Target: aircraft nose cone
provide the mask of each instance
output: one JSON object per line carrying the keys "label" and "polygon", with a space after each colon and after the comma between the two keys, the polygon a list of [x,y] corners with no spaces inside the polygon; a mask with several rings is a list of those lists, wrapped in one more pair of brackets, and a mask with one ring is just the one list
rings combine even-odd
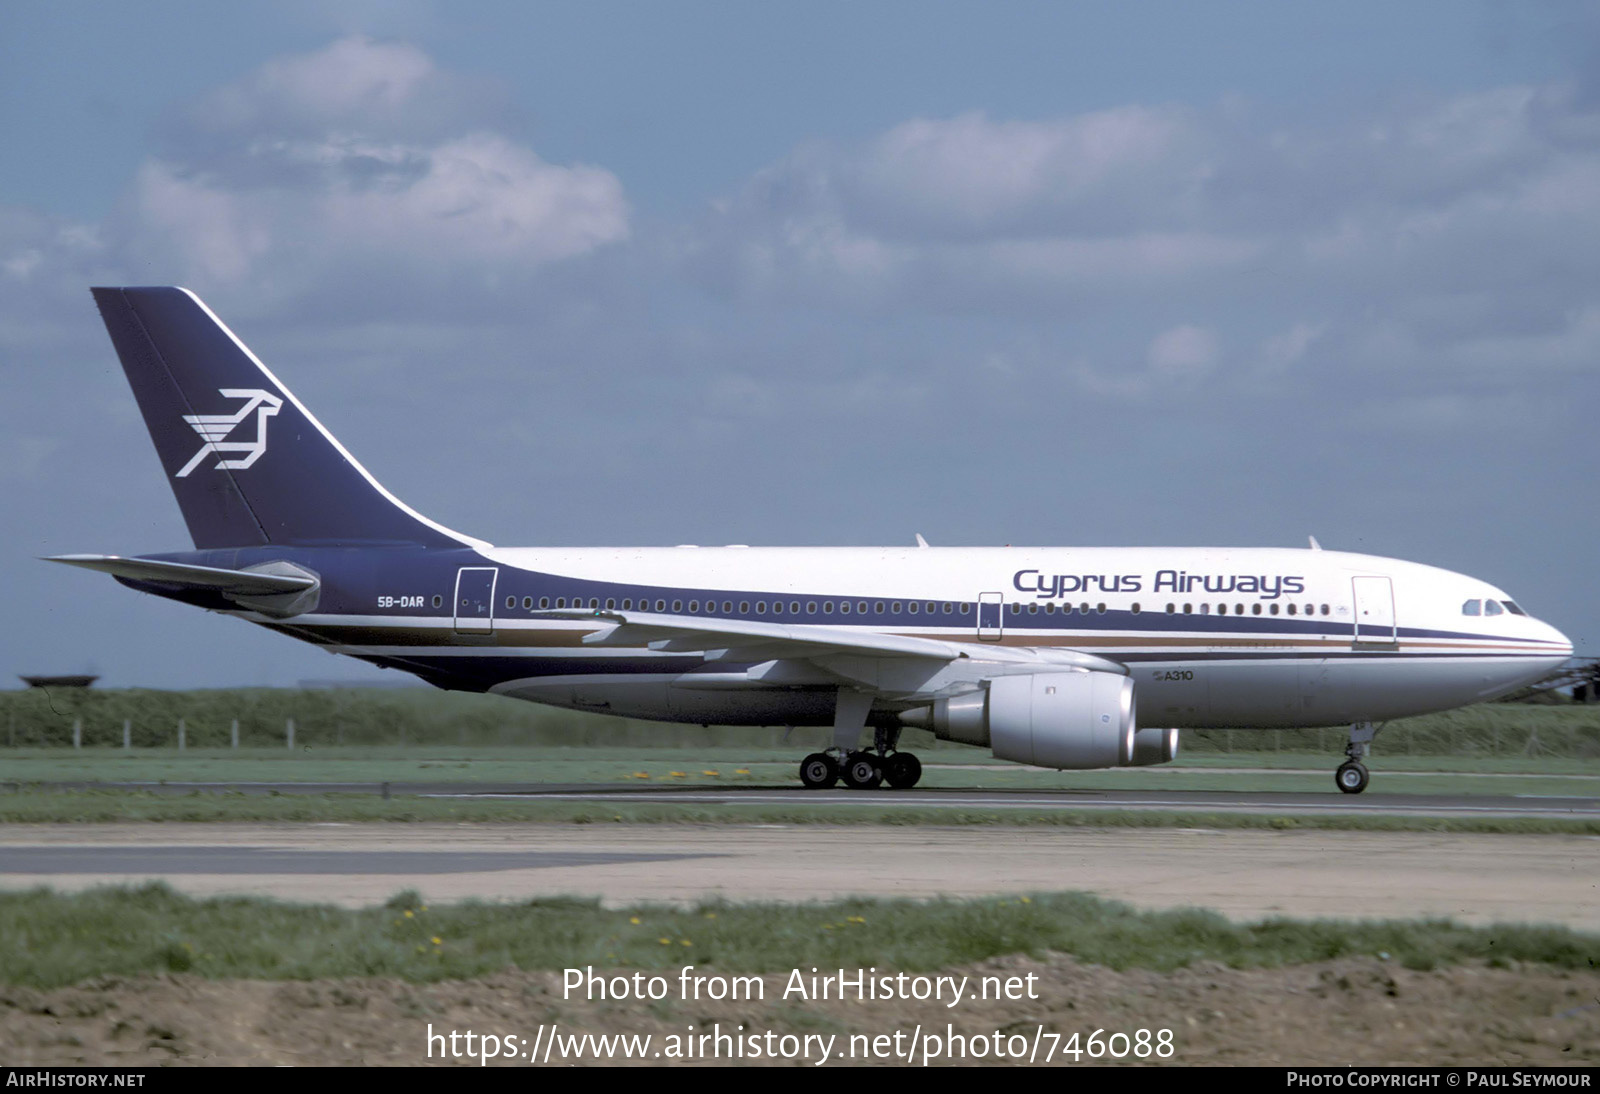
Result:
{"label": "aircraft nose cone", "polygon": [[1546,641],[1552,643],[1552,656],[1565,660],[1573,655],[1573,645],[1570,639],[1552,625],[1542,624],[1544,632],[1540,637]]}

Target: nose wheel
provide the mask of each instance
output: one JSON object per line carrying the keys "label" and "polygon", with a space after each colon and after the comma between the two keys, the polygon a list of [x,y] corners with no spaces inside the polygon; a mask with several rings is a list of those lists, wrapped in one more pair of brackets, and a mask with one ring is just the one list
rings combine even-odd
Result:
{"label": "nose wheel", "polygon": [[1369,773],[1366,767],[1358,762],[1348,761],[1337,769],[1335,779],[1339,789],[1346,794],[1359,794],[1368,786]]}

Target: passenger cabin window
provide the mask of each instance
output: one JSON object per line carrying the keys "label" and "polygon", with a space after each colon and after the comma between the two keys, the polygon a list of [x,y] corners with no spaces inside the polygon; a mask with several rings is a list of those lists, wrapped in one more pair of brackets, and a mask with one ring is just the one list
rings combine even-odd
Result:
{"label": "passenger cabin window", "polygon": [[1469,599],[1462,605],[1462,614],[1466,616],[1478,616],[1482,614],[1481,607],[1481,600],[1477,599]]}

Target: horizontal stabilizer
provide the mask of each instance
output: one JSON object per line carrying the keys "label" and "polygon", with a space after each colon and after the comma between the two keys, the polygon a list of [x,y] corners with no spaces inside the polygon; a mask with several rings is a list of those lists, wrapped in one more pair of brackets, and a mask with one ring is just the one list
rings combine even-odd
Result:
{"label": "horizontal stabilizer", "polygon": [[227,569],[111,555],[78,554],[48,557],[44,559],[108,573],[133,580],[155,582],[209,589],[241,595],[264,595],[304,591],[318,584],[314,577]]}
{"label": "horizontal stabilizer", "polygon": [[48,557],[44,559],[107,573],[124,580],[157,583],[181,589],[215,593],[238,606],[278,618],[284,618],[315,609],[320,593],[320,579],[313,573],[289,562],[269,562],[253,569],[238,570],[159,560],[110,555],[77,554]]}

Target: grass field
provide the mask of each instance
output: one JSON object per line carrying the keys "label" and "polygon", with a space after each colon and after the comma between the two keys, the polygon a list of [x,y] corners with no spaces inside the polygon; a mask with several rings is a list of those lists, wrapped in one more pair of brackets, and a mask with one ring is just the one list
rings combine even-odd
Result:
{"label": "grass field", "polygon": [[0,796],[0,824],[277,822],[284,823],[426,822],[487,823],[966,826],[1115,827],[1214,829],[1400,831],[1600,835],[1600,819],[1541,817],[1314,812],[1297,815],[1177,809],[1072,809],[994,806],[895,806],[885,797],[869,794],[842,799],[800,798],[784,804],[606,801],[586,802],[541,799],[394,797],[388,801],[376,795],[324,794],[163,793],[118,791],[67,791],[34,789]]}
{"label": "grass field", "polygon": [[[34,742],[0,750],[1,821],[240,820],[668,820],[871,823],[1171,824],[1200,815],[1084,812],[1064,815],[1005,810],[886,809],[888,790],[854,801],[769,807],[617,804],[616,809],[551,802],[430,801],[406,795],[412,784],[611,784],[636,787],[793,787],[799,757],[826,744],[827,730],[672,726],[563,712],[498,698],[418,689],[287,691],[247,690],[205,692],[0,692],[0,715],[10,739]],[[1565,797],[1600,797],[1600,707],[1491,704],[1385,726],[1371,760],[1374,793]],[[1040,771],[996,760],[985,750],[936,742],[926,733],[908,732],[902,744],[922,754],[925,788],[1045,790],[1239,790],[1333,794],[1331,773],[1341,757],[1341,730],[1303,731],[1186,731],[1178,761],[1157,767],[1077,772]],[[360,783],[366,792],[312,797],[93,790],[93,783]],[[1414,829],[1591,832],[1594,822],[1445,822],[1412,817],[1376,826]],[[1373,819],[1305,817],[1272,821],[1307,826],[1373,827]],[[139,727],[123,750],[120,717]],[[227,747],[234,717],[239,720],[241,748]],[[295,749],[285,747],[284,722],[295,721]],[[391,784],[393,802],[376,797],[383,783]],[[178,719],[184,723],[184,749],[176,748]],[[1228,818],[1220,826],[1268,822]],[[71,748],[74,723],[84,747]]]}
{"label": "grass field", "polygon": [[1245,967],[1297,964],[1354,955],[1377,956],[1415,969],[1465,961],[1536,962],[1567,969],[1591,969],[1600,958],[1600,938],[1552,927],[1501,926],[1474,929],[1443,922],[1304,922],[1281,920],[1239,925],[1209,911],[1143,912],[1081,894],[1052,894],[964,901],[857,900],[801,906],[705,904],[691,909],[646,907],[611,910],[593,902],[564,900],[429,907],[413,894],[401,894],[379,908],[351,910],[240,898],[193,900],[159,884],[130,889],[101,889],[70,896],[42,890],[0,896],[0,983],[52,988],[103,975],[188,972],[214,978],[312,979],[321,977],[382,976],[417,981],[470,978],[505,969],[615,968],[780,971],[798,967],[887,967],[911,971],[944,968],[1008,954],[1067,953],[1094,964],[1167,970],[1207,960]]}
{"label": "grass field", "polygon": [[[55,689],[0,692],[0,744],[7,748],[70,748],[75,728],[85,749],[120,748],[125,724],[134,748],[176,749],[181,720],[186,746],[197,749],[228,748],[236,721],[241,747],[285,750],[291,720],[297,747],[316,750],[346,746],[526,746],[731,749],[780,749],[797,757],[828,742],[828,730],[670,725],[564,711],[492,696],[442,692],[424,688],[386,689],[227,689],[179,692],[140,690]],[[1376,756],[1446,756],[1535,759],[1553,757],[1600,761],[1600,707],[1569,704],[1487,704],[1388,724],[1374,745]],[[1336,756],[1343,746],[1342,729],[1300,730],[1212,730],[1185,732],[1182,746],[1187,755],[1309,753]],[[905,748],[980,756],[979,751],[935,741],[923,731],[906,731]]]}

